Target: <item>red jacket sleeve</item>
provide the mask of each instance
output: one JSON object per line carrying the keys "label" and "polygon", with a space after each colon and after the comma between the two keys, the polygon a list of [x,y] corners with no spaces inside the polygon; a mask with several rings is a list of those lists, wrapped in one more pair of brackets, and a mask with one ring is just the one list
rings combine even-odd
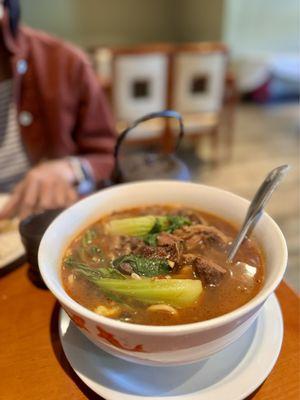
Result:
{"label": "red jacket sleeve", "polygon": [[113,152],[116,140],[113,120],[104,94],[100,84],[90,64],[86,62],[82,62],[79,71],[78,81],[80,85],[78,116],[75,133],[75,138],[78,148],[78,155],[88,161],[92,170],[93,176],[97,182],[110,178],[114,165]]}

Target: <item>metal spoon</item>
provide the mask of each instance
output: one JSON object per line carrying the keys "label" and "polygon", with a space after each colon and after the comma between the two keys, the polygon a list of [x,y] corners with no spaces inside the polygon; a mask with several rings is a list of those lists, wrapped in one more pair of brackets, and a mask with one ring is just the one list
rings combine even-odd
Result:
{"label": "metal spoon", "polygon": [[290,168],[289,165],[282,165],[272,170],[267,176],[257,191],[248,209],[243,225],[236,238],[232,243],[229,249],[228,254],[227,261],[230,262],[232,261],[239,247],[243,241],[249,230],[252,230],[260,218],[263,212],[264,207],[281,180],[282,180]]}

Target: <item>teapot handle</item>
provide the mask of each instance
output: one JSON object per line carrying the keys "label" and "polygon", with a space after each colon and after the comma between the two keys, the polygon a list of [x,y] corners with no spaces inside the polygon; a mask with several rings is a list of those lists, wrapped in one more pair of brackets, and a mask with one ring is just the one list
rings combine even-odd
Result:
{"label": "teapot handle", "polygon": [[136,127],[141,123],[152,119],[159,118],[174,118],[178,120],[179,124],[179,134],[176,143],[174,151],[176,152],[179,146],[184,134],[184,129],[183,120],[181,114],[176,111],[172,110],[162,110],[164,111],[154,112],[146,115],[136,120],[123,131],[118,136],[114,152],[115,163],[114,180],[116,182],[120,182],[121,178],[121,173],[119,160],[119,156],[120,148],[124,140],[129,132]]}

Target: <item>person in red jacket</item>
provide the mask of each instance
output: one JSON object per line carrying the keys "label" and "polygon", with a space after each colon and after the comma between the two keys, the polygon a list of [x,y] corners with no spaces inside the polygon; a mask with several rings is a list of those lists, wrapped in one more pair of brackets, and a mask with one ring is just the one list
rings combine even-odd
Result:
{"label": "person in red jacket", "polygon": [[0,218],[8,218],[18,214],[22,217],[44,209],[65,207],[75,201],[79,193],[87,192],[110,178],[113,167],[113,151],[115,143],[114,125],[100,85],[86,56],[78,49],[42,32],[19,25],[19,0],[0,0],[0,192],[13,191],[10,200],[0,212]]}

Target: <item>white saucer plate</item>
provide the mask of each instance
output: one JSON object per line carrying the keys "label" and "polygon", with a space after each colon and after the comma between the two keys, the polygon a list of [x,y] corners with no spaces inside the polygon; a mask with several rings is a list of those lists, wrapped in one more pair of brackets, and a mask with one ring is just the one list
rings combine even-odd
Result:
{"label": "white saucer plate", "polygon": [[61,309],[59,325],[60,337],[65,354],[72,367],[83,382],[95,392],[108,400],[212,400],[220,399],[225,400],[242,400],[252,393],[264,381],[271,371],[278,357],[281,347],[283,335],[283,322],[280,307],[274,293],[265,303],[256,321],[243,336],[224,350],[201,362],[190,365],[171,367],[152,367],[139,365],[119,359],[102,351],[88,340],[73,324],[66,313]]}
{"label": "white saucer plate", "polygon": [[[0,234],[0,269],[1,269],[7,266],[20,258],[25,255],[25,250],[21,241],[19,233],[18,228]],[[10,196],[7,194],[0,193],[0,210],[4,205]]]}

